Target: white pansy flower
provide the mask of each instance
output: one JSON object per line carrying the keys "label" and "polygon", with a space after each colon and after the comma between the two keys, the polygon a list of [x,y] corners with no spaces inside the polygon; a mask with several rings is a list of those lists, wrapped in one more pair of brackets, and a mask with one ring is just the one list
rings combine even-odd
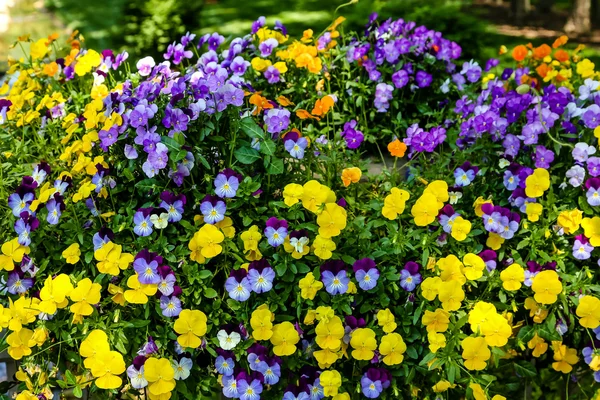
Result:
{"label": "white pansy flower", "polygon": [[178,362],[174,360],[170,361],[175,372],[174,375],[174,380],[184,380],[188,378],[193,364],[192,360],[190,358],[182,357]]}
{"label": "white pansy flower", "polygon": [[150,219],[156,229],[164,229],[168,224],[168,213],[162,213],[159,215],[154,214],[150,216]]}
{"label": "white pansy flower", "polygon": [[237,346],[237,344],[241,341],[241,337],[239,333],[233,332],[228,334],[225,330],[220,330],[217,334],[217,339],[218,337],[220,347],[224,350],[231,350]]}

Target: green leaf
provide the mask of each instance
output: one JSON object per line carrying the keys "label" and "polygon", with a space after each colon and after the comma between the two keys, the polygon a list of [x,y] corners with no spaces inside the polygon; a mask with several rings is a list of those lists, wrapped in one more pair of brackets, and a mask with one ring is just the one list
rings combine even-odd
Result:
{"label": "green leaf", "polygon": [[81,387],[79,386],[77,386],[73,388],[73,395],[77,398],[82,398],[83,396],[83,392]]}
{"label": "green leaf", "polygon": [[200,279],[205,279],[211,276],[212,274],[212,272],[208,270],[203,270],[199,272],[198,277]]}
{"label": "green leaf", "polygon": [[264,140],[265,138],[265,133],[263,129],[255,122],[253,118],[247,117],[240,121],[240,126],[241,130],[245,133],[251,138],[258,138]]}
{"label": "green leaf", "polygon": [[258,151],[252,148],[248,147],[241,147],[234,152],[236,159],[240,162],[244,164],[251,164],[258,160],[260,156]]}
{"label": "green leaf", "polygon": [[204,296],[209,299],[214,298],[217,296],[217,291],[211,288],[207,288],[204,292]]}
{"label": "green leaf", "polygon": [[447,373],[448,381],[452,384],[454,384],[456,373],[457,368],[456,364],[452,362],[447,367]]}
{"label": "green leaf", "polygon": [[65,372],[66,381],[71,385],[75,385],[77,383],[76,378],[71,371],[67,370]]}
{"label": "green leaf", "polygon": [[266,155],[272,155],[274,154],[276,149],[276,145],[274,141],[270,140],[265,140],[265,141],[261,143],[261,145],[260,152]]}
{"label": "green leaf", "polygon": [[145,190],[149,191],[154,189],[157,185],[157,181],[154,179],[145,179],[135,184],[135,187],[141,190]]}
{"label": "green leaf", "polygon": [[187,154],[187,150],[181,149],[175,153],[168,158],[174,162],[177,162],[184,159],[185,158]]}
{"label": "green leaf", "polygon": [[284,165],[283,160],[278,158],[274,158],[269,165],[267,169],[267,172],[272,175],[276,175],[281,174],[284,172]]}
{"label": "green leaf", "polygon": [[515,371],[517,375],[523,378],[533,378],[537,376],[538,376],[537,370],[536,369],[533,365],[525,361],[519,361],[521,362],[517,362],[513,363]]}
{"label": "green leaf", "polygon": [[161,141],[169,150],[169,152],[177,152],[181,149],[181,145],[178,141],[173,138],[171,138],[168,136],[163,136],[162,138],[161,136]]}
{"label": "green leaf", "polygon": [[412,346],[407,348],[406,352],[409,357],[413,359],[417,359],[418,358],[418,354],[416,349]]}

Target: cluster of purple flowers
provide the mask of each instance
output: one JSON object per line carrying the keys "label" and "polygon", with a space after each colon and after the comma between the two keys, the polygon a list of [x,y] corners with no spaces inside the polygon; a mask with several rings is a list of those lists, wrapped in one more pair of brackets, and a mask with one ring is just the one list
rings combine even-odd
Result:
{"label": "cluster of purple flowers", "polygon": [[440,126],[431,128],[430,131],[426,131],[419,127],[418,124],[412,124],[407,130],[407,136],[404,140],[404,143],[410,148],[409,157],[416,152],[433,152],[437,146],[444,142],[446,138],[446,129]]}
{"label": "cluster of purple flowers", "polygon": [[390,372],[384,368],[376,368],[372,367],[365,372],[361,378],[361,390],[363,395],[368,398],[378,398],[384,390],[388,388],[391,384],[392,377]]}
{"label": "cluster of purple flowers", "polygon": [[225,288],[232,299],[239,301],[245,301],[249,299],[251,293],[254,292],[258,294],[268,292],[272,289],[275,276],[275,272],[269,263],[264,259],[253,261],[248,265],[248,269],[241,268],[236,270],[232,270],[229,277],[225,283]]}
{"label": "cluster of purple flowers", "polygon": [[144,249],[134,257],[133,267],[141,284],[156,284],[158,290],[157,294],[160,298],[160,307],[164,316],[169,317],[174,317],[178,316],[182,309],[181,302],[178,297],[182,292],[180,287],[176,285],[177,280],[173,270],[169,266],[164,264],[164,260],[162,256]]}
{"label": "cluster of purple flowers", "polygon": [[223,386],[222,393],[227,398],[233,398],[247,400],[255,400],[259,399],[265,385],[274,385],[278,383],[281,376],[282,359],[276,356],[269,357],[267,348],[256,342],[246,350],[247,354],[247,359],[251,372],[246,371],[237,366],[235,362],[236,358],[233,352],[227,350],[217,349],[218,356],[215,361],[215,368],[220,375],[221,373]]}
{"label": "cluster of purple flowers", "polygon": [[310,366],[307,365],[302,367],[299,373],[299,380],[297,385],[289,385],[284,391],[283,400],[303,400],[320,399],[324,398],[324,388],[321,386],[319,377],[320,371]]}
{"label": "cluster of purple flowers", "polygon": [[482,219],[486,231],[497,234],[505,239],[511,239],[518,230],[519,228],[520,218],[519,214],[512,212],[508,209],[500,206],[493,206],[490,202],[482,205]]}
{"label": "cluster of purple flowers", "polygon": [[357,121],[353,119],[350,121],[345,123],[343,127],[343,131],[340,133],[341,137],[345,140],[347,148],[354,150],[360,147],[364,139],[364,136],[362,132],[356,128],[357,126]]}
{"label": "cluster of purple flowers", "polygon": [[19,245],[28,246],[31,242],[31,233],[37,229],[40,223],[37,216],[39,212],[36,205],[35,209],[31,208],[36,200],[46,201],[46,220],[50,225],[57,225],[65,207],[63,195],[67,189],[71,184],[71,178],[67,176],[55,180],[53,186],[45,188],[41,195],[46,199],[36,199],[35,190],[43,184],[51,171],[50,167],[46,162],[42,162],[34,166],[32,175],[23,177],[21,182],[14,192],[8,198],[8,205],[12,212],[13,216],[18,218],[14,225],[14,231],[17,233]]}
{"label": "cluster of purple flowers", "polygon": [[264,117],[264,121],[267,127],[268,132],[274,135],[281,132],[286,130],[289,126],[290,122],[290,111],[286,109],[282,108],[271,108],[265,112]]}
{"label": "cluster of purple flowers", "polygon": [[24,255],[19,267],[10,272],[5,286],[6,290],[11,294],[24,294],[35,285],[35,277],[38,270],[29,256]]}
{"label": "cluster of purple flowers", "polygon": [[[410,91],[426,88],[432,85],[434,78],[432,73],[416,67],[414,65],[436,64],[432,67],[450,73],[454,72],[457,66],[452,62],[461,56],[461,49],[459,45],[442,37],[441,33],[430,30],[423,26],[418,26],[413,22],[401,19],[395,20],[390,19],[381,22],[377,21],[377,14],[372,14],[367,25],[364,37],[359,40],[354,38],[346,49],[346,58],[350,63],[359,62],[366,70],[369,80],[377,83],[374,102],[374,106],[378,112],[386,112],[389,108],[389,103],[393,98],[393,88],[402,89],[410,83]],[[472,62],[463,64],[463,69],[460,73],[456,73],[454,80],[458,86],[463,84],[466,80],[461,76],[466,75],[468,82],[477,82],[481,74],[481,69],[476,62]],[[385,73],[391,69],[391,75],[389,79]],[[392,81],[393,86],[385,82],[386,78]]]}

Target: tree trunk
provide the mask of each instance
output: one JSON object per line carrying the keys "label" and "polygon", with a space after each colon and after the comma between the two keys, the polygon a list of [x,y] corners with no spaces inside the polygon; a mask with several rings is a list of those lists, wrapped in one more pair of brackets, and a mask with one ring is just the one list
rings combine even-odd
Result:
{"label": "tree trunk", "polygon": [[564,27],[564,31],[569,35],[584,35],[591,32],[591,0],[575,0],[574,6],[570,15]]}
{"label": "tree trunk", "polygon": [[530,0],[512,0],[512,12],[517,24],[522,24],[525,18],[531,9],[531,5]]}
{"label": "tree trunk", "polygon": [[554,0],[540,0],[537,8],[540,14],[544,14],[551,13]]}

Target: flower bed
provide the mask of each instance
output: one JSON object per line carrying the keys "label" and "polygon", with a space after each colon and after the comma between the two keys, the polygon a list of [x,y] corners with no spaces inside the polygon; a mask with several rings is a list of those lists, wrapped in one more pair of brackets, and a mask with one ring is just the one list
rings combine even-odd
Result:
{"label": "flower bed", "polygon": [[[198,38],[189,33],[171,45],[160,64],[148,56],[130,65],[125,54],[84,50],[73,36],[65,58],[52,37],[32,43],[30,55],[12,67],[21,74],[0,106],[8,138],[1,144],[6,163],[16,173],[24,162],[34,167],[5,195],[11,216],[0,257],[7,292],[0,311],[0,326],[7,330],[2,346],[22,365],[17,375],[19,399],[52,398],[52,388],[70,389],[79,398],[85,389],[92,398],[197,399],[217,395],[243,399],[458,398],[493,399],[518,398],[525,391],[546,398],[558,398],[566,389],[575,398],[593,398],[600,378],[600,353],[596,350],[600,321],[595,247],[600,246],[600,158],[596,157],[600,120],[597,74],[591,62],[563,49],[565,37],[546,47],[519,46],[511,52],[515,68],[499,71],[498,60],[459,62],[461,48],[435,32],[402,20],[380,21],[371,17],[363,34],[342,34],[342,18],[317,37],[309,30],[298,40],[290,39],[281,23],[271,29],[259,18],[250,35],[227,42],[218,33]],[[394,157],[394,167],[377,176],[366,175],[365,151]]]}

